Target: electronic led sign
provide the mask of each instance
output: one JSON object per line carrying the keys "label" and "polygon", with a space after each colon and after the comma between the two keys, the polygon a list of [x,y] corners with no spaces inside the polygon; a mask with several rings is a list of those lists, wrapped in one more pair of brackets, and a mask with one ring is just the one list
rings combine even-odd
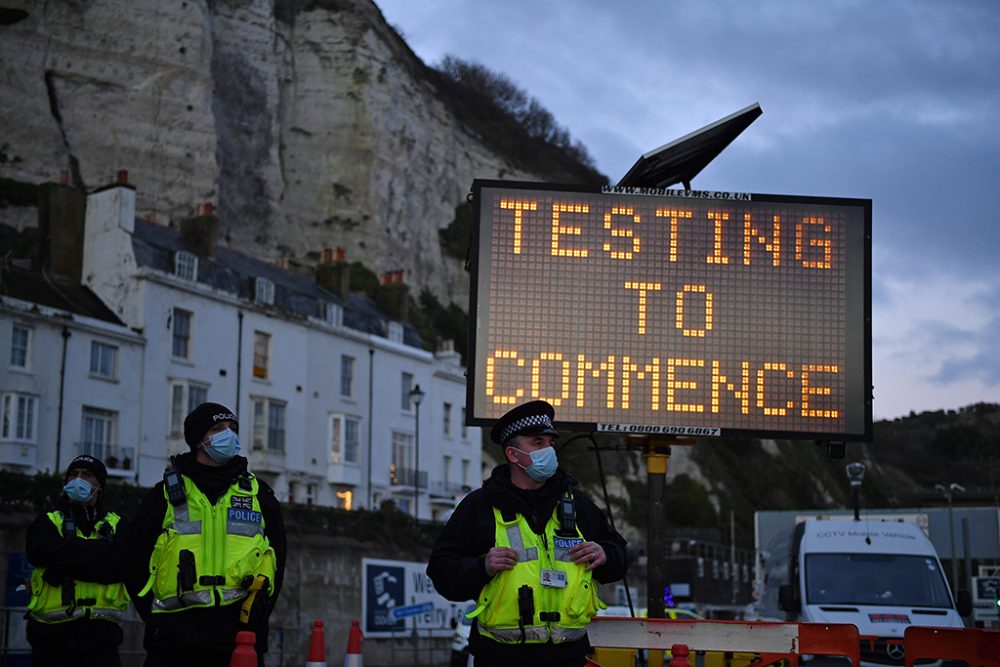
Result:
{"label": "electronic led sign", "polygon": [[476,180],[473,185],[474,216],[467,421],[479,425],[490,424],[514,405],[533,399],[545,399],[556,407],[556,420],[562,427],[638,433],[707,436],[744,435],[831,440],[870,440],[872,424],[871,383],[871,200],[612,187],[595,190],[547,184]]}

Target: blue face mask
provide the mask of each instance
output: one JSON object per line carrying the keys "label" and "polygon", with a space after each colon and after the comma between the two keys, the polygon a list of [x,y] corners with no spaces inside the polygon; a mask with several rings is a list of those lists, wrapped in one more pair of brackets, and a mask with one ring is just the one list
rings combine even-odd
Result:
{"label": "blue face mask", "polygon": [[88,502],[91,498],[95,490],[93,485],[87,481],[79,477],[73,479],[65,485],[63,489],[70,501],[70,502],[80,504]]}
{"label": "blue face mask", "polygon": [[238,437],[236,433],[229,428],[224,431],[211,435],[208,444],[203,446],[203,450],[212,460],[221,465],[226,463],[239,453],[240,449],[240,445]]}
{"label": "blue face mask", "polygon": [[544,482],[554,475],[558,467],[558,462],[556,453],[554,447],[550,446],[530,453],[525,452],[515,447],[514,449],[522,454],[526,454],[531,457],[532,463],[527,467],[521,466],[532,480],[536,482]]}

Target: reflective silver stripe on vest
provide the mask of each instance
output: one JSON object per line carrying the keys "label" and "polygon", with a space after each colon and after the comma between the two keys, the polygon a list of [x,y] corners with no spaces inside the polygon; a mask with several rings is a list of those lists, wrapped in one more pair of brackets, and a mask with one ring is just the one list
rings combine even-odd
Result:
{"label": "reflective silver stripe on vest", "polygon": [[533,547],[525,549],[520,529],[518,525],[514,525],[506,527],[507,536],[510,547],[517,552],[517,562],[523,562],[538,560],[537,547]]}
{"label": "reflective silver stripe on vest", "polygon": [[586,632],[586,628],[570,628],[558,626],[553,626],[551,629],[551,637],[553,642],[560,643],[574,641],[578,640],[585,636]]}
{"label": "reflective silver stripe on vest", "polygon": [[[556,626],[549,628],[545,626],[534,626],[524,628],[524,642],[546,642],[550,637],[554,643],[562,643],[579,640],[585,636],[587,628],[568,628]],[[479,629],[481,633],[490,637],[501,643],[520,643],[522,639],[522,632],[520,628],[501,629],[480,625]]]}
{"label": "reflective silver stripe on vest", "polygon": [[98,619],[119,622],[122,620],[123,614],[121,611],[115,609],[103,608],[91,608],[90,619]]}
{"label": "reflective silver stripe on vest", "polygon": [[74,618],[84,617],[86,609],[79,607],[71,609],[59,610],[40,614],[32,611],[29,615],[30,617],[43,622],[56,622]]}
{"label": "reflective silver stripe on vest", "polygon": [[549,637],[549,631],[547,627],[543,626],[537,626],[525,627],[523,631],[519,628],[502,629],[498,628],[493,628],[479,624],[479,632],[488,636],[499,642],[511,644],[522,642],[522,635],[525,642],[546,642]]}
{"label": "reflective silver stripe on vest", "polygon": [[223,603],[228,603],[247,597],[249,593],[243,589],[219,589],[221,597]]}
{"label": "reflective silver stripe on vest", "polygon": [[[197,606],[214,605],[214,598],[212,589],[187,592],[179,596],[162,600],[154,599],[152,605],[153,611],[172,611],[191,606]],[[218,589],[223,604],[230,603],[246,597],[248,592],[242,589]]]}
{"label": "reflective silver stripe on vest", "polygon": [[60,610],[41,614],[32,612],[28,615],[38,621],[49,623],[84,617],[90,609],[89,617],[92,619],[100,619],[120,622],[123,616],[122,612],[116,609],[100,608],[75,607],[71,610]]}
{"label": "reflective silver stripe on vest", "polygon": [[190,521],[189,514],[188,504],[186,502],[174,508],[174,522],[173,527],[178,534],[193,535],[201,533],[201,521]]}
{"label": "reflective silver stripe on vest", "polygon": [[251,537],[258,535],[263,535],[263,528],[260,524],[235,521],[227,521],[226,530],[227,534]]}
{"label": "reflective silver stripe on vest", "polygon": [[187,592],[179,596],[162,600],[153,598],[152,606],[153,611],[173,611],[187,606],[212,604],[214,600],[212,589],[204,589],[206,590],[193,591]]}

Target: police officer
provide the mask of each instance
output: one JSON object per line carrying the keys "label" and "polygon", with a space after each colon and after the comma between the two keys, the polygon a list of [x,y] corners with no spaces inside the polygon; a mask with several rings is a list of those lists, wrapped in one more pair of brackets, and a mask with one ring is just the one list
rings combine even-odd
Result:
{"label": "police officer", "polygon": [[279,504],[270,486],[247,471],[247,459],[239,455],[238,419],[225,405],[203,402],[184,419],[184,437],[192,451],[173,457],[163,477],[142,501],[133,526],[127,554],[128,577],[126,581],[145,624],[146,667],[174,665],[228,667],[237,632],[248,629],[256,633],[256,648],[261,666],[267,649],[269,618],[282,583],[286,545]]}
{"label": "police officer", "polygon": [[32,666],[120,666],[118,649],[123,637],[120,621],[129,601],[123,584],[119,553],[121,519],[116,513],[107,511],[99,498],[107,480],[106,467],[98,458],[81,454],[70,463],[65,474],[63,492],[53,511],[39,515],[29,527],[26,536],[27,558],[34,567],[31,577],[31,597],[27,614],[27,638],[32,647]]}
{"label": "police officer", "polygon": [[505,462],[494,469],[490,478],[462,500],[446,524],[432,551],[427,571],[438,592],[451,601],[477,600],[469,642],[476,667],[489,667],[514,664],[577,667],[584,664],[589,647],[585,627],[603,604],[598,598],[596,582],[607,583],[623,578],[626,567],[626,543],[591,500],[575,487],[575,480],[559,468],[553,443],[558,434],[553,426],[554,408],[547,402],[538,400],[519,405],[502,416],[491,429],[491,439],[501,446]]}

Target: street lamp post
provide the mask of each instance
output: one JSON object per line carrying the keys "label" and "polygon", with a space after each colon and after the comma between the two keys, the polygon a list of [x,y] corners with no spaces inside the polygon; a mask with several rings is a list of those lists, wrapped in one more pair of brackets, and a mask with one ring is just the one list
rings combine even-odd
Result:
{"label": "street lamp post", "polygon": [[414,515],[415,521],[419,519],[419,459],[420,437],[420,406],[425,394],[421,389],[419,384],[416,384],[410,392],[410,397],[415,406],[415,445],[414,486]]}
{"label": "street lamp post", "polygon": [[965,492],[965,488],[957,483],[952,483],[947,487],[941,484],[935,484],[935,490],[943,495],[947,501],[948,506],[950,548],[950,555],[952,587],[953,591],[958,591],[958,564],[955,546],[953,510],[953,497],[956,492]]}

